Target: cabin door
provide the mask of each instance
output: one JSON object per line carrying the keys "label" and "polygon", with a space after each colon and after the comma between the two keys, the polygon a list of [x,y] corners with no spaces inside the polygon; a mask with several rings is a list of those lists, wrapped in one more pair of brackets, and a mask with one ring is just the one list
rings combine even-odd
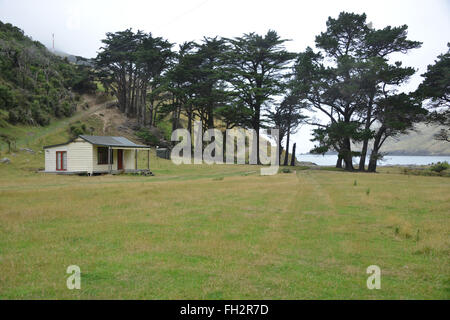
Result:
{"label": "cabin door", "polygon": [[118,170],[123,170],[123,151],[122,149],[118,149],[117,155],[118,159]]}

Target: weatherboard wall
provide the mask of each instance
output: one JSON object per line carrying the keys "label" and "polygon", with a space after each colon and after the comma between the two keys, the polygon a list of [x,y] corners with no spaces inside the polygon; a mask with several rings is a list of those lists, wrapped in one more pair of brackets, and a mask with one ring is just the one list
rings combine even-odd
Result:
{"label": "weatherboard wall", "polygon": [[68,145],[57,146],[45,149],[45,171],[50,172],[56,172],[56,152],[60,151],[67,152],[67,172],[92,172],[93,168],[93,158],[92,151],[93,147],[90,143],[83,141],[77,141],[66,144]]}
{"label": "weatherboard wall", "polygon": [[132,170],[136,169],[135,166],[135,151],[133,150],[124,150],[124,155],[123,153],[124,161],[124,169],[127,170]]}
{"label": "weatherboard wall", "polygon": [[75,172],[82,171],[92,172],[92,166],[93,160],[92,151],[93,147],[90,143],[83,141],[78,142],[74,142],[69,144],[68,148],[68,152],[67,156],[68,166],[67,170]]}

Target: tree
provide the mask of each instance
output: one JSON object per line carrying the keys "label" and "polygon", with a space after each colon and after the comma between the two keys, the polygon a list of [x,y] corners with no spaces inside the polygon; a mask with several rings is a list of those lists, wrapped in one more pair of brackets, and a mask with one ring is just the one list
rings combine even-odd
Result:
{"label": "tree", "polygon": [[360,172],[365,170],[365,164],[368,148],[369,140],[374,137],[374,132],[371,128],[375,121],[374,113],[379,101],[384,101],[388,92],[393,95],[397,94],[395,88],[407,81],[415,72],[414,68],[408,67],[402,67],[401,62],[389,63],[389,55],[396,53],[407,53],[409,50],[421,47],[421,43],[416,41],[407,40],[407,25],[396,27],[388,26],[382,29],[376,29],[369,27],[363,43],[364,45],[360,53],[360,58],[362,66],[361,87],[365,96],[361,110],[361,114],[364,123],[365,135],[360,156],[359,168]]}
{"label": "tree", "polygon": [[[167,89],[167,84],[164,78],[164,75],[171,65],[176,54],[172,50],[173,44],[160,37],[153,37],[149,34],[143,38],[141,44],[136,52],[138,68],[140,69],[140,91],[141,107],[138,111],[138,118],[142,118],[142,124],[151,126],[155,124],[157,111],[158,107],[165,101],[164,94]],[[147,108],[147,97],[149,101],[149,108]]]}
{"label": "tree", "polygon": [[[298,98],[294,96],[289,94],[283,100],[280,104],[275,107],[274,111],[270,110],[267,117],[268,117],[269,121],[273,123],[275,128],[279,129],[279,139],[278,143],[280,147],[279,149],[280,157],[282,153],[281,143],[286,136],[286,142],[284,162],[283,165],[288,166],[288,159],[290,143],[290,135],[296,133],[299,126],[307,117],[301,113],[302,109],[304,106],[300,104]],[[291,155],[294,157],[296,155]]]}
{"label": "tree", "polygon": [[370,158],[368,168],[368,172],[376,172],[377,160],[381,158],[380,151],[381,147],[388,137],[392,137],[399,134],[403,134],[412,129],[415,122],[420,121],[427,112],[422,106],[419,99],[412,94],[409,95],[403,93],[399,94],[393,95],[386,94],[384,99],[379,100],[375,113],[375,117],[380,125],[375,134],[374,138],[373,147]]}
{"label": "tree", "polygon": [[[338,152],[338,160],[336,166],[341,167],[344,160],[346,170],[353,170],[352,157],[351,142],[360,127],[355,127],[353,118],[359,107],[359,99],[358,92],[354,91],[356,79],[349,77],[351,60],[347,59],[335,59],[336,65],[333,67],[329,66],[325,66],[324,57],[321,52],[315,53],[311,48],[307,48],[305,52],[299,54],[297,61],[294,67],[294,82],[296,83],[295,94],[303,102],[313,111],[323,113],[328,119],[328,123],[324,124],[318,119],[311,119],[308,123],[317,127],[313,140],[319,142],[319,146],[313,149],[312,152],[323,153],[333,150]],[[337,135],[336,129],[343,130],[343,134]],[[332,139],[326,138],[326,136],[332,137]],[[340,140],[335,140],[339,137]]]}
{"label": "tree", "polygon": [[239,108],[245,108],[249,111],[240,113],[248,118],[238,122],[247,124],[256,131],[257,157],[257,163],[260,164],[259,151],[259,134],[261,126],[261,117],[264,110],[274,97],[282,94],[285,90],[285,71],[294,57],[294,55],[285,49],[284,44],[287,40],[281,39],[275,31],[270,30],[263,36],[253,33],[245,34],[241,37],[237,37],[233,39],[228,39],[230,46],[227,55],[227,72],[229,76],[228,82],[231,86],[236,98],[236,102]]}
{"label": "tree", "polygon": [[11,91],[7,86],[1,85],[0,86],[0,109],[4,109],[8,110],[14,107],[15,105],[14,97]]}
{"label": "tree", "polygon": [[181,111],[185,113],[188,119],[188,131],[192,132],[193,112],[193,106],[191,102],[193,94],[192,87],[196,63],[196,60],[194,55],[197,44],[193,42],[186,42],[178,46],[179,48],[174,63],[165,76],[167,84],[167,89],[171,96],[171,102],[163,105],[161,111],[165,114],[172,113],[172,129],[174,130],[178,128]]}
{"label": "tree", "polygon": [[230,98],[225,83],[226,75],[223,69],[226,47],[224,39],[210,38],[205,37],[200,45],[198,45],[194,57],[196,63],[191,73],[193,75],[192,84],[193,95],[191,99],[192,106],[195,106],[194,111],[197,116],[203,123],[203,129],[214,129],[214,121],[215,115],[219,107],[223,106],[228,104]]}
{"label": "tree", "polygon": [[425,79],[419,86],[416,92],[417,96],[424,100],[429,99],[428,107],[430,111],[427,121],[430,122],[445,126],[447,128],[439,130],[441,131],[435,135],[435,140],[450,142],[449,136],[450,134],[450,43],[448,43],[449,50],[444,54],[440,55],[433,65],[428,65],[427,72],[422,75]]}
{"label": "tree", "polygon": [[[327,30],[316,37],[316,46],[320,51],[316,53],[310,48],[300,54],[294,69],[295,79],[297,83],[297,95],[306,102],[313,111],[318,111],[327,117],[329,122],[316,121],[312,123],[318,127],[314,136],[319,145],[313,151],[322,153],[332,150],[338,151],[338,160],[336,166],[341,168],[341,162],[344,161],[346,170],[353,170],[352,156],[360,156],[359,170],[364,170],[369,141],[374,138],[375,132],[373,128],[377,120],[374,115],[378,103],[386,99],[386,95],[395,95],[395,88],[407,80],[415,71],[411,68],[403,68],[400,63],[390,64],[388,58],[391,53],[405,53],[409,50],[420,46],[420,42],[411,41],[407,39],[407,26],[393,27],[376,30],[366,23],[366,15],[342,12],[337,19],[329,18],[327,22]],[[355,152],[352,148],[352,142],[363,142],[362,152]]]}
{"label": "tree", "polygon": [[150,109],[147,109],[147,98],[148,92],[158,92],[159,87],[162,83],[160,80],[170,64],[174,54],[171,50],[172,44],[160,37],[153,37],[151,33],[146,34],[139,30],[135,33],[130,29],[126,30],[114,33],[106,33],[106,39],[102,40],[104,46],[96,59],[96,64],[98,71],[99,77],[106,89],[111,91],[117,97],[120,110],[130,117],[137,117],[139,122],[145,125],[152,125],[154,108],[153,102],[158,97],[155,94],[151,95],[150,104]]}
{"label": "tree", "polygon": [[101,40],[105,46],[101,48],[102,51],[98,53],[96,60],[96,65],[99,72],[99,77],[106,89],[114,94],[118,100],[120,110],[130,117],[133,113],[131,109],[131,97],[132,93],[135,89],[135,81],[137,73],[136,66],[136,53],[138,45],[144,34],[139,30],[136,35],[130,28],[126,30],[114,33],[106,33],[106,39]]}

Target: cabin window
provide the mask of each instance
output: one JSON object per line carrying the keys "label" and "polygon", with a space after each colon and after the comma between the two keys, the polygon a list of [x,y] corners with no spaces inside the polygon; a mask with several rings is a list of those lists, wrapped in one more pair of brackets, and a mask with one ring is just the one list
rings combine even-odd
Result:
{"label": "cabin window", "polygon": [[56,170],[59,171],[66,171],[67,169],[67,152],[65,151],[57,151],[56,154]]}
{"label": "cabin window", "polygon": [[[108,164],[108,148],[106,147],[98,147],[98,163],[99,165]],[[113,164],[113,151],[111,148],[110,160],[110,164]]]}

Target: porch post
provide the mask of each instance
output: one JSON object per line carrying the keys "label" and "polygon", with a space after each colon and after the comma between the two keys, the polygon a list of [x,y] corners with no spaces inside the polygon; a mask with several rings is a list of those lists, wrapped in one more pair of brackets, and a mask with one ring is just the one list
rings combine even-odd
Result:
{"label": "porch post", "polygon": [[137,149],[135,149],[135,170],[137,170],[137,153],[138,155]]}
{"label": "porch post", "polygon": [[109,171],[110,175],[112,173],[112,169],[111,156],[111,147],[108,147],[108,157]]}
{"label": "porch post", "polygon": [[150,170],[150,149],[146,150],[149,152],[147,152],[148,158],[147,165],[147,169]]}

